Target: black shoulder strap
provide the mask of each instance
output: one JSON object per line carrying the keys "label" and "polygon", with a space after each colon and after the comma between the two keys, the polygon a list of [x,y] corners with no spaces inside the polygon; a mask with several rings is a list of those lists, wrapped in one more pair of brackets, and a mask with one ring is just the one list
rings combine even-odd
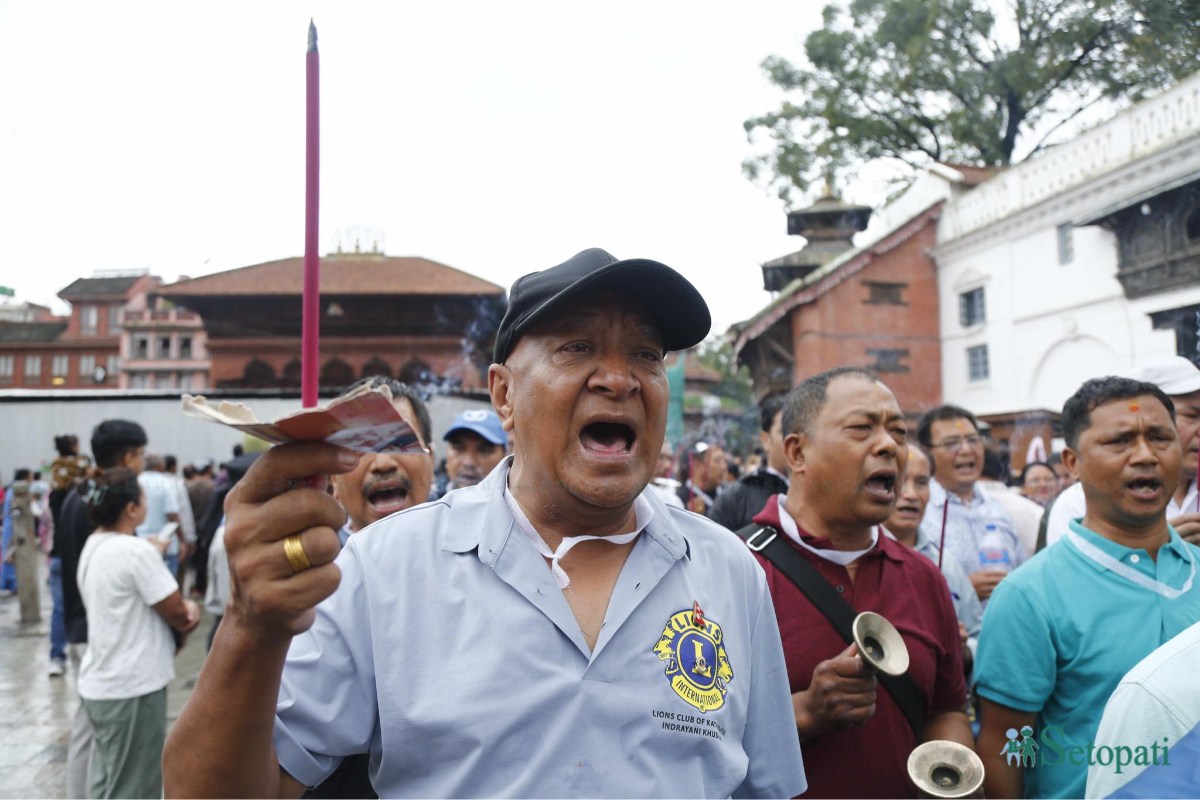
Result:
{"label": "black shoulder strap", "polygon": [[[782,534],[775,528],[752,524],[736,532],[751,550],[760,553],[796,585],[827,619],[847,644],[853,643],[852,624],[857,613],[808,560],[785,542]],[[878,682],[884,686],[897,704],[912,728],[918,743],[923,740],[926,701],[919,689],[908,675],[892,676],[880,672],[876,674]]]}

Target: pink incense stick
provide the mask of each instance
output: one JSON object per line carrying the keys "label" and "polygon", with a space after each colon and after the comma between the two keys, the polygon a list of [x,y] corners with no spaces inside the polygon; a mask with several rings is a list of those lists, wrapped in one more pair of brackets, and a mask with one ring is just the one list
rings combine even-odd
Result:
{"label": "pink incense stick", "polygon": [[318,242],[319,178],[319,59],[316,27],[310,19],[306,60],[306,173],[304,276],[302,308],[302,336],[301,373],[302,405],[307,408],[316,406],[318,397],[319,321],[319,265]]}

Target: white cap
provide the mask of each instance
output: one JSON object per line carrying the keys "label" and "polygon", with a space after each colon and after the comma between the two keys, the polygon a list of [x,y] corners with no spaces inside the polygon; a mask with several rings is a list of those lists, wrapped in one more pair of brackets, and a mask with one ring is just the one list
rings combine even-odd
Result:
{"label": "white cap", "polygon": [[1178,396],[1200,391],[1200,369],[1190,360],[1180,355],[1153,360],[1133,370],[1127,377],[1156,385],[1168,396]]}

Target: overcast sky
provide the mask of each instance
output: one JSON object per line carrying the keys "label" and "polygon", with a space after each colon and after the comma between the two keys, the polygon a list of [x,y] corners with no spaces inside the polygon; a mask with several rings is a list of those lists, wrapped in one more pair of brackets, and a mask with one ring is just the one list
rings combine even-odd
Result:
{"label": "overcast sky", "polygon": [[327,253],[342,239],[382,237],[388,255],[422,255],[507,286],[519,275],[555,264],[588,245],[667,262],[689,277],[711,303],[717,333],[766,304],[758,264],[798,248],[804,241],[786,236],[782,203],[742,177],[739,162],[751,152],[740,123],[780,102],[758,67],[768,53],[799,56],[804,35],[819,24],[820,3],[768,0],[732,4],[669,2],[346,2],[70,3],[0,0],[0,284],[14,287],[20,299],[63,306],[54,295],[76,278],[99,270],[144,268],[171,280],[303,254],[305,43],[310,15],[320,32],[322,124],[321,243]]}

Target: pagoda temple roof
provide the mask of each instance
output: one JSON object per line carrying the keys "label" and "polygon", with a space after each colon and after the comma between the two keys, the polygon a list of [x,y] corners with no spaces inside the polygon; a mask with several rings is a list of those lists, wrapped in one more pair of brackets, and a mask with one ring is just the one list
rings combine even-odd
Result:
{"label": "pagoda temple roof", "polygon": [[[452,267],[421,257],[395,257],[372,253],[368,254],[334,254],[321,258],[320,289],[322,295],[474,295],[505,294],[502,287]],[[160,287],[156,293],[168,299],[183,301],[195,297],[232,296],[301,296],[303,288],[304,257],[293,257],[221,272]]]}

